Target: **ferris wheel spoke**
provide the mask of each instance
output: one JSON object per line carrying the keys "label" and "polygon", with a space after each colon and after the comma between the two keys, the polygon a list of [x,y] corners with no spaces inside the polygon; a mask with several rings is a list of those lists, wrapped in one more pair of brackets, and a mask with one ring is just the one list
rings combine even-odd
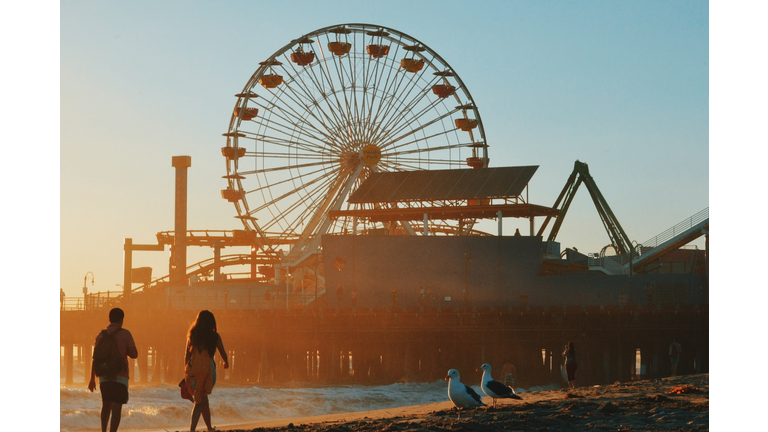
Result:
{"label": "ferris wheel spoke", "polygon": [[[309,85],[306,84],[299,86],[303,92],[307,101],[309,101],[311,106],[317,107],[319,112],[324,116],[325,120],[321,120],[317,115],[312,115],[321,122],[328,132],[338,130],[343,123],[343,119],[339,118],[336,114],[336,108],[340,107],[340,103],[337,96],[335,96],[336,92],[332,91],[329,93],[321,92],[320,94],[321,98],[328,107],[328,109],[324,110],[319,108],[321,105],[316,96],[309,91]],[[315,68],[311,68],[306,75],[310,80],[309,83],[316,87],[318,86],[320,81],[315,73]],[[333,94],[337,102],[337,107],[333,107],[329,101],[328,94]],[[332,117],[328,116],[328,113],[331,113]],[[296,79],[298,82],[298,74]],[[322,68],[320,68],[322,74]]]}
{"label": "ferris wheel spoke", "polygon": [[[427,98],[429,93],[424,89],[431,88],[435,80],[429,82],[422,88],[405,104],[401,103],[401,107],[397,107],[397,110],[391,115],[389,115],[389,120],[383,130],[398,130],[397,125],[402,122],[411,117],[405,114],[409,113],[426,99],[426,104],[419,113],[413,115],[414,119],[420,118],[424,113],[434,109],[439,106],[441,101],[438,99],[431,101]],[[408,98],[410,94],[410,90],[409,92],[401,96],[401,98]]]}
{"label": "ferris wheel spoke", "polygon": [[[420,112],[413,115],[408,122],[402,121],[403,124],[396,130],[389,132],[378,138],[379,142],[384,142],[388,143],[382,147],[384,148],[422,131],[431,126],[448,118],[457,111],[456,109],[438,115],[425,123],[421,123],[418,127],[412,128],[406,133],[395,138],[390,139],[389,137],[401,132],[425,115],[431,111],[439,102],[435,101]],[[456,128],[443,131],[446,133],[456,130]]]}
{"label": "ferris wheel spoke", "polygon": [[[242,131],[246,136],[242,138],[271,144],[291,148],[300,148],[310,152],[330,152],[325,144],[329,142],[328,139],[324,141],[311,135],[295,136],[296,134],[285,130],[284,126],[276,122],[271,125],[272,134],[260,133],[255,133],[243,130]],[[264,126],[270,125],[268,121]]]}
{"label": "ferris wheel spoke", "polygon": [[[285,215],[291,214],[297,212],[293,224],[289,223],[286,227],[294,227],[291,231],[295,230],[295,226],[302,225],[307,218],[317,212],[319,204],[307,206],[302,210],[300,210],[303,204],[303,200],[298,200],[292,203],[274,218],[272,220],[267,226],[271,226],[285,219]],[[308,196],[315,197],[328,189],[330,186],[336,179],[332,177],[324,179],[324,182],[317,186],[307,194]],[[309,201],[317,203],[319,201],[315,199]]]}
{"label": "ferris wheel spoke", "polygon": [[[365,60],[363,64],[367,64],[367,82],[365,88],[371,88],[371,95],[367,119],[369,124],[376,124],[376,120],[382,106],[386,102],[387,88],[389,87],[392,76],[392,67],[387,67],[389,60],[388,56],[382,58]],[[364,139],[369,142],[369,137],[365,135]]]}
{"label": "ferris wheel spoke", "polygon": [[[322,84],[323,91],[321,91],[322,99],[327,106],[328,110],[320,110],[327,115],[326,111],[333,115],[332,123],[336,128],[329,128],[329,131],[334,130],[338,131],[343,129],[344,119],[344,115],[337,115],[337,111],[342,111],[342,104],[338,97],[338,93],[328,65],[328,59],[324,57],[323,64],[319,68],[320,71],[319,78],[315,72],[315,68],[311,69],[312,82],[316,87],[320,87],[322,83],[327,83],[330,89],[326,89],[324,84]],[[330,61],[339,76],[338,67],[334,58]],[[332,94],[336,104],[334,107],[330,100]],[[343,80],[340,80],[343,93]],[[315,100],[317,106],[321,105]]]}
{"label": "ferris wheel spoke", "polygon": [[266,168],[258,170],[243,171],[237,173],[243,175],[261,174],[271,172],[276,172],[293,169],[310,167],[319,166],[324,166],[338,163],[338,161],[330,160],[328,161],[323,161],[312,163],[293,165],[277,167]]}
{"label": "ferris wheel spoke", "polygon": [[[254,153],[247,153],[243,158],[252,157],[258,159],[272,158],[272,159],[291,162],[296,161],[317,161],[322,156],[315,153],[294,153],[290,154],[273,152],[256,152]],[[326,158],[331,156],[326,155]]]}
{"label": "ferris wheel spoke", "polygon": [[397,161],[398,164],[420,164],[439,165],[450,166],[455,165],[455,161],[445,160],[447,159],[429,158],[398,158]]}
{"label": "ferris wheel spoke", "polygon": [[[413,88],[408,84],[413,81],[414,77],[409,77],[406,83],[407,72],[398,73],[401,79],[393,81],[397,83],[396,85],[388,89],[390,98],[393,103],[388,104],[385,111],[381,113],[381,117],[379,121],[382,126],[381,126],[380,130],[387,130],[391,121],[396,119],[398,115],[403,113],[405,110],[401,108],[403,99],[408,97],[410,92],[409,89]],[[413,100],[414,104],[419,100]]]}
{"label": "ferris wheel spoke", "polygon": [[[269,92],[277,101],[282,103],[277,103],[273,100],[266,102],[270,105],[256,103],[256,105],[262,107],[265,111],[282,119],[285,123],[293,126],[297,128],[301,125],[305,125],[311,128],[321,135],[325,136],[324,131],[316,127],[313,123],[308,121],[294,108],[292,104],[286,103],[280,96],[286,92],[282,91],[278,92]],[[287,94],[285,98],[289,98]],[[310,111],[308,114],[312,114]]]}
{"label": "ferris wheel spoke", "polygon": [[[281,201],[293,196],[298,193],[305,191],[311,186],[319,182],[327,181],[326,177],[316,177],[315,179],[305,182],[304,182],[299,186],[291,190],[287,191],[283,194],[271,201],[265,203],[258,207],[253,210],[254,214],[267,207],[278,203]],[[298,200],[296,204],[299,204]]]}
{"label": "ferris wheel spoke", "polygon": [[424,169],[417,163],[403,163],[397,160],[390,160],[380,164],[382,169],[386,168],[385,172],[386,171],[418,171]]}
{"label": "ferris wheel spoke", "polygon": [[[284,130],[284,126],[276,122],[272,122],[272,130],[274,131],[272,135],[254,133],[243,130],[240,131],[247,136],[239,138],[256,141],[256,143],[261,142],[279,146],[283,146],[287,148],[299,148],[309,152],[328,152],[327,146],[322,145],[323,141],[319,140],[315,142],[310,141],[301,137],[297,137]],[[306,134],[304,137],[316,139],[316,138]],[[282,137],[276,136],[278,132]],[[293,140],[288,138],[294,138]]]}
{"label": "ferris wheel spoke", "polygon": [[[383,141],[387,139],[386,137],[400,132],[406,127],[419,119],[426,113],[431,111],[440,104],[438,99],[430,102],[427,98],[427,104],[420,112],[412,115],[405,115],[410,112],[427,97],[428,93],[425,89],[430,87],[437,81],[436,77],[429,81],[421,88],[417,87],[418,81],[414,76],[411,81],[412,85],[408,86],[407,91],[400,95],[399,99],[409,101],[405,104],[401,103],[401,107],[393,107],[393,111],[388,114],[388,120],[384,127],[381,128],[382,133],[375,140]],[[414,97],[410,97],[411,93],[418,88],[419,90]]]}
{"label": "ferris wheel spoke", "polygon": [[[304,120],[294,106],[294,105],[305,106],[303,103],[296,99],[298,96],[288,83],[284,86],[292,91],[291,92],[285,91],[279,92],[278,99],[282,101],[281,96],[293,103],[290,103],[283,101],[283,104],[279,105],[285,112],[291,112],[296,118]],[[334,135],[327,132],[335,131],[334,127],[328,125],[338,125],[337,120],[327,116],[319,116],[315,114],[314,110],[305,110],[305,113],[309,115],[325,128],[325,132],[313,125],[316,130],[328,138],[332,142],[338,141],[333,139]],[[316,100],[312,99],[311,105],[316,106]],[[319,110],[319,112],[324,114],[325,110]],[[312,125],[311,121],[304,124]]]}
{"label": "ferris wheel spoke", "polygon": [[259,185],[259,187],[245,191],[246,194],[249,194],[261,191],[271,187],[278,187],[284,184],[290,183],[306,178],[312,178],[319,175],[323,174],[327,174],[333,172],[328,170],[322,169],[309,172],[301,173],[295,177],[287,178],[283,180],[271,183],[267,185]]}
{"label": "ferris wheel spoke", "polygon": [[[289,113],[303,123],[311,126],[328,140],[332,142],[338,142],[340,137],[332,132],[339,129],[340,121],[335,114],[336,109],[328,102],[327,94],[321,94],[322,98],[328,106],[329,109],[320,109],[321,104],[307,89],[308,85],[298,76],[289,75],[292,81],[285,83],[284,89],[274,93],[277,100],[283,102],[280,104],[274,104],[277,108]],[[307,121],[300,111],[295,108],[296,106],[301,107],[304,113],[319,123],[324,129],[317,128],[312,122]],[[295,87],[297,87],[305,94],[302,96]],[[316,107],[316,109],[310,109],[307,107]],[[333,116],[328,116],[329,111]],[[288,73],[288,69],[282,69]]]}
{"label": "ferris wheel spoke", "polygon": [[[387,155],[385,156],[389,157],[399,157],[405,155],[415,154],[420,153],[436,153],[443,150],[448,150],[471,147],[471,143],[465,142],[467,143],[458,143],[441,146],[428,147],[404,150],[392,151],[386,153],[381,156]],[[392,150],[396,149],[398,147],[394,147],[389,149]]]}
{"label": "ferris wheel spoke", "polygon": [[[397,65],[393,65],[392,68],[397,68],[397,73],[390,86],[386,90],[392,102],[387,105],[386,110],[382,113],[379,121],[382,125],[381,130],[386,130],[390,121],[393,117],[397,117],[399,113],[404,112],[401,108],[403,102],[407,100],[418,82],[417,75],[406,72]],[[412,102],[416,103],[419,101],[414,99]]]}
{"label": "ferris wheel spoke", "polygon": [[[390,146],[384,146],[389,150],[394,150],[398,149],[418,143],[424,142],[428,142],[428,140],[436,138],[440,136],[446,135],[450,130],[448,131],[442,131],[434,133],[435,134],[425,136],[408,141],[399,143],[398,145]],[[464,146],[469,147],[473,142],[457,142],[458,147]],[[408,135],[404,137],[408,137],[413,138],[412,136]],[[427,147],[428,151],[431,151],[429,147]]]}
{"label": "ferris wheel spoke", "polygon": [[[277,209],[279,208],[275,205],[269,207],[272,217],[269,221],[265,223],[265,229],[270,229],[276,226],[281,227],[283,230],[290,229],[295,226],[301,225],[305,218],[303,215],[311,211],[311,206],[307,206],[301,211],[302,200],[298,200],[288,204],[284,209],[273,212],[272,209]],[[320,191],[324,190],[332,180],[325,179],[324,183],[316,187],[313,191],[309,192],[309,196],[313,196]],[[291,214],[295,215],[292,222],[286,217]]]}
{"label": "ferris wheel spoke", "polygon": [[[396,91],[405,76],[399,73],[399,70],[392,60],[391,65],[388,69],[386,66],[390,59],[386,59],[382,61],[377,61],[377,69],[380,65],[381,73],[378,78],[378,82],[384,79],[383,85],[376,87],[380,94],[379,98],[379,102],[376,106],[376,111],[370,116],[371,122],[377,125],[376,131],[381,130],[385,118],[387,113],[395,102]],[[370,142],[372,137],[370,134],[366,139]],[[384,72],[387,72],[385,80],[383,77]]]}
{"label": "ferris wheel spoke", "polygon": [[[353,131],[353,127],[355,123],[352,118],[352,111],[347,93],[350,88],[354,94],[354,80],[348,76],[348,84],[345,80],[345,75],[347,75],[344,70],[344,59],[340,58],[338,62],[334,62],[334,66],[339,82],[340,92],[333,93],[339,110],[339,114],[349,136],[354,135]],[[343,101],[339,100],[339,96],[338,93],[341,93]]]}
{"label": "ferris wheel spoke", "polygon": [[[327,142],[332,142],[331,137],[327,135],[324,131],[317,128],[314,124],[292,114],[273,104],[270,108],[262,105],[266,111],[270,113],[269,118],[262,118],[257,122],[252,120],[252,122],[265,128],[269,128],[273,122],[277,127],[276,130],[287,136],[292,136],[291,131],[302,130],[303,135],[317,140],[320,144],[316,144],[323,148],[322,143]],[[277,117],[280,121],[273,120],[272,116]],[[322,138],[310,132],[314,131],[322,137]],[[308,126],[311,129],[302,128],[302,125]]]}

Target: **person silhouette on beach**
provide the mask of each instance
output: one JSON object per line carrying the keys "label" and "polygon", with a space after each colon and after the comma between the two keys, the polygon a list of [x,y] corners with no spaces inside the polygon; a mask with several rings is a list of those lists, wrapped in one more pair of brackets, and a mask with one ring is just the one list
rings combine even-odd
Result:
{"label": "person silhouette on beach", "polygon": [[[102,432],[106,432],[108,423],[110,432],[116,432],[120,424],[122,405],[128,403],[128,393],[129,371],[126,356],[135,359],[139,356],[133,337],[130,332],[122,327],[124,319],[124,311],[119,308],[113,308],[109,313],[109,326],[99,334],[96,338],[94,347],[98,346],[104,337],[109,336],[113,337],[118,350],[124,362],[124,367],[113,377],[99,377],[99,387],[102,399],[102,407],[100,412],[101,428]],[[89,391],[93,392],[96,386],[95,382],[96,372],[92,362],[90,380],[88,386]]]}
{"label": "person silhouette on beach", "polygon": [[565,369],[566,369],[568,384],[570,389],[573,390],[575,389],[575,375],[578,365],[576,358],[577,352],[574,344],[571,340],[565,347],[565,351],[563,353]]}
{"label": "person silhouette on beach", "polygon": [[216,371],[214,357],[217,349],[223,360],[225,369],[229,368],[228,357],[221,338],[218,333],[214,315],[208,310],[199,311],[197,318],[188,331],[185,359],[185,383],[189,392],[194,398],[194,405],[191,417],[190,432],[194,432],[201,414],[209,432],[214,430],[211,424],[211,416],[208,396],[211,392],[216,382]]}
{"label": "person silhouette on beach", "polygon": [[677,376],[677,370],[682,349],[681,344],[677,342],[674,337],[673,340],[669,347],[669,354],[671,366],[671,376]]}
{"label": "person silhouette on beach", "polygon": [[344,289],[342,284],[340,283],[338,283],[338,285],[336,289],[337,300],[339,307],[343,302],[343,295]]}
{"label": "person silhouette on beach", "polygon": [[504,384],[508,386],[513,387],[515,383],[516,370],[515,365],[508,361],[503,365],[502,374],[504,378]]}

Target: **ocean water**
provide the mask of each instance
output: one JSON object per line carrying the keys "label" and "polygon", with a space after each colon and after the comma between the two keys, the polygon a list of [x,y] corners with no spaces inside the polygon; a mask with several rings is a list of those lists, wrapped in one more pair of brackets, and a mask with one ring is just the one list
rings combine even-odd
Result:
{"label": "ocean water", "polygon": [[[217,385],[209,398],[214,426],[257,421],[359,411],[447,401],[447,383],[441,381],[433,383],[394,384],[383,386],[343,386],[288,388],[262,388],[250,386],[239,386]],[[183,430],[188,427],[190,414],[193,404],[180,398],[178,386],[165,384],[152,385],[135,385],[130,388],[129,403],[124,405],[120,430],[141,429],[154,429]],[[98,390],[91,394],[84,385],[68,386],[62,385],[60,397],[60,430],[67,431],[98,429],[101,402]]]}
{"label": "ocean water", "polygon": [[[278,387],[263,388],[252,386],[237,386],[217,383],[210,398],[213,425],[218,427],[248,422],[380,409],[447,401],[447,382],[441,380],[430,383],[401,383],[378,386],[336,386]],[[188,429],[192,403],[181,398],[178,386],[167,384],[135,385],[131,384],[128,404],[123,406],[120,431],[155,430],[175,431]],[[60,383],[60,431],[95,430],[100,429],[99,416],[101,401],[98,389],[93,393],[88,392],[85,384],[79,383],[69,386]],[[473,388],[482,395],[478,382]],[[205,428],[201,418],[199,427]],[[515,389],[520,394],[526,389]]]}

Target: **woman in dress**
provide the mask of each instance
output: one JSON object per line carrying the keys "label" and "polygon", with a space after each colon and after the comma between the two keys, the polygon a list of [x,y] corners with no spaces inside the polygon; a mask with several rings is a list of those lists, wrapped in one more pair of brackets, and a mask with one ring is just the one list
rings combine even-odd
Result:
{"label": "woman in dress", "polygon": [[185,380],[189,391],[194,397],[194,406],[191,417],[190,431],[194,432],[201,414],[209,432],[214,430],[211,425],[211,416],[208,398],[216,381],[216,371],[214,357],[217,349],[223,360],[225,369],[229,367],[227,354],[224,348],[222,340],[218,333],[214,315],[208,310],[199,311],[197,318],[190,328],[187,337],[185,360]]}
{"label": "woman in dress", "polygon": [[570,389],[575,389],[575,375],[578,365],[576,358],[576,354],[577,354],[574,343],[572,341],[567,344],[565,351],[563,353],[565,367],[567,375],[568,384]]}

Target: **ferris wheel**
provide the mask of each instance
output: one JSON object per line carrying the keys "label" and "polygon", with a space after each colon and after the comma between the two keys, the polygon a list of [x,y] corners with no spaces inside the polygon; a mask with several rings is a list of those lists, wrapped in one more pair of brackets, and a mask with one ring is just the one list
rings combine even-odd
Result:
{"label": "ferris wheel", "polygon": [[[479,112],[466,86],[443,58],[419,40],[393,29],[370,24],[344,24],[316,30],[288,43],[262,62],[237,97],[222,152],[226,160],[228,186],[221,195],[233,204],[246,229],[257,232],[261,250],[274,252],[285,245],[291,245],[291,261],[298,261],[303,254],[318,252],[322,234],[353,233],[376,228],[348,217],[330,218],[329,211],[363,207],[351,204],[346,199],[372,172],[482,168],[488,166],[487,146]],[[449,234],[455,231],[455,221],[433,220],[434,232]],[[408,233],[419,234],[422,229],[408,229]]]}

